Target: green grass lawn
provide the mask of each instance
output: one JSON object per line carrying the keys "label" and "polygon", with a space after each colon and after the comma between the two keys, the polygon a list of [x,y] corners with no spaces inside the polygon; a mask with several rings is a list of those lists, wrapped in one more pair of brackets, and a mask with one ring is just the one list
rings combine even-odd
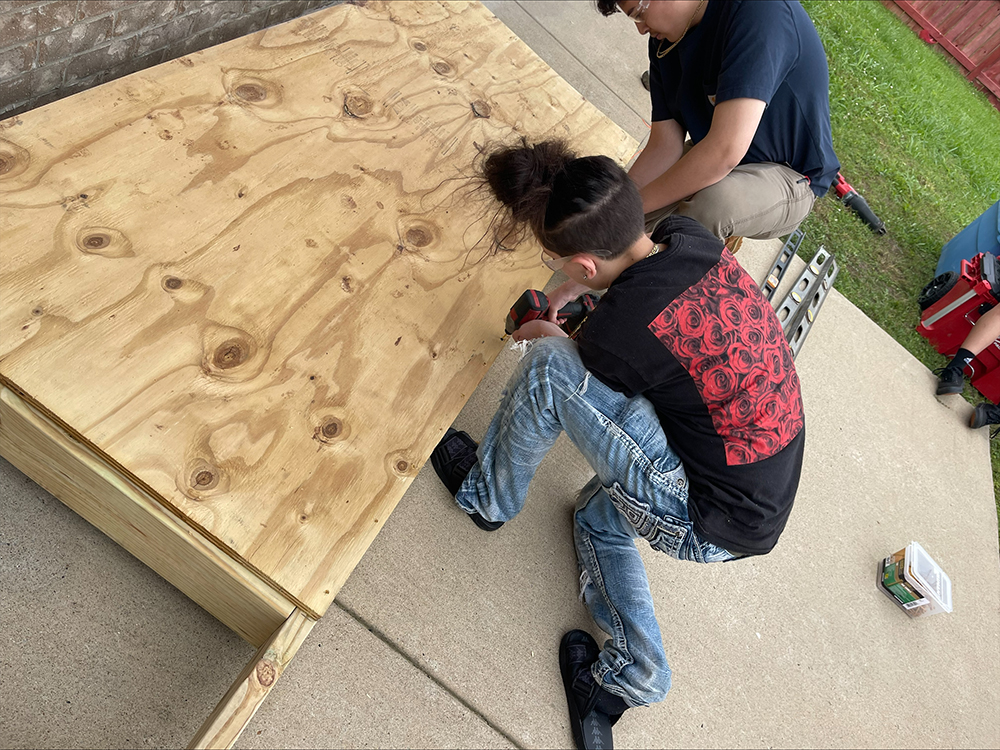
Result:
{"label": "green grass lawn", "polygon": [[[829,61],[833,140],[845,177],[887,225],[887,235],[875,236],[852,212],[837,201],[833,193],[819,202],[802,227],[807,232],[802,254],[811,256],[820,242],[836,255],[841,269],[835,286],[852,302],[930,369],[947,363],[914,329],[919,319],[918,294],[932,278],[944,244],[1000,198],[1000,113],[964,78],[959,68],[926,43],[880,3],[869,0],[802,0],[824,43]],[[991,443],[995,498],[1000,484],[1000,436]],[[967,385],[965,395],[973,403],[984,399]]]}

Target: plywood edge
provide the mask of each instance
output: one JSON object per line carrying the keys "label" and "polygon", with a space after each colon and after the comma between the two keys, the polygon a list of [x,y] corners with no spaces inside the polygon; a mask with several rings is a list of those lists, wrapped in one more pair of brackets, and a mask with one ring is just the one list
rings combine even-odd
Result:
{"label": "plywood edge", "polygon": [[189,748],[231,748],[265,699],[313,627],[316,622],[300,610],[296,609],[262,646],[241,673],[190,743]]}
{"label": "plywood edge", "polygon": [[255,646],[265,641],[295,608],[295,604],[174,516],[143,489],[122,476],[87,447],[0,382],[0,455],[171,583],[206,610]]}
{"label": "plywood edge", "polygon": [[[48,410],[15,383],[0,373],[0,388],[11,394],[26,411],[52,428],[54,439],[77,447],[90,458],[91,466],[100,472],[114,476],[126,487],[141,495],[144,503],[166,516],[172,518],[174,523],[187,527],[200,539],[214,546],[219,554],[230,559],[233,568],[249,572],[258,585],[264,587],[288,605],[282,608],[282,617],[286,617],[293,607],[298,607],[317,620],[322,615],[236,553],[215,536],[186,516],[130,471],[91,443],[83,436]],[[48,490],[47,486],[26,471],[20,469]],[[150,565],[162,576],[173,582],[162,570]],[[107,530],[91,520],[90,522],[109,535]],[[87,518],[85,514],[74,508],[76,512]],[[129,547],[124,544],[136,556],[142,558]],[[255,646],[260,643],[259,639],[253,642]],[[69,506],[62,498],[55,496]],[[189,592],[179,585],[182,591]]]}

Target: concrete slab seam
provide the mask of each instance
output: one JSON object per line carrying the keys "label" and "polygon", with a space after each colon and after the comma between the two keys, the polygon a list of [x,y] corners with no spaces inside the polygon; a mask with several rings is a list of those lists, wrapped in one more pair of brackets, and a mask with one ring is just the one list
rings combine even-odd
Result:
{"label": "concrete slab seam", "polygon": [[333,604],[358,623],[428,678],[443,691],[480,719],[491,729],[495,731],[519,750],[525,750],[525,746],[501,728],[497,726],[476,707],[433,674],[428,671],[419,661],[404,650],[387,635],[352,609],[335,599]]}

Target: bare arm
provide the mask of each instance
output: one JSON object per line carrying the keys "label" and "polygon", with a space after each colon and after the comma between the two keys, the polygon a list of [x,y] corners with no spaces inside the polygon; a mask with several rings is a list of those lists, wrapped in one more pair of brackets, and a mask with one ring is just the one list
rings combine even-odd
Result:
{"label": "bare arm", "polygon": [[758,99],[740,98],[719,103],[715,109],[709,133],[685,155],[674,163],[668,170],[645,185],[640,185],[644,211],[649,212],[688,197],[702,189],[716,183],[731,172],[745,155],[752,141],[764,111],[765,103]]}
{"label": "bare arm", "polygon": [[641,189],[664,173],[680,159],[683,151],[684,130],[676,120],[652,122],[649,140],[627,173]]}

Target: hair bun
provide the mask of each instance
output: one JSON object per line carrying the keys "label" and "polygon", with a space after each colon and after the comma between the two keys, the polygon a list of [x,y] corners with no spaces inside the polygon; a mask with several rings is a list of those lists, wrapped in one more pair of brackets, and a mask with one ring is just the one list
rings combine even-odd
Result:
{"label": "hair bun", "polygon": [[563,141],[547,141],[529,145],[526,139],[522,138],[520,144],[502,148],[492,153],[486,160],[483,171],[486,180],[497,199],[510,210],[514,219],[532,224],[539,214],[544,217],[545,206],[555,178],[576,156]]}
{"label": "hair bun", "polygon": [[601,257],[614,257],[628,248],[643,232],[642,202],[638,189],[622,168],[606,156],[577,157],[564,140],[551,140],[529,145],[527,139],[521,138],[519,143],[490,151],[479,167],[481,178],[502,206],[491,221],[494,248],[514,248],[523,240],[529,229],[544,248],[563,256],[588,251]]}

